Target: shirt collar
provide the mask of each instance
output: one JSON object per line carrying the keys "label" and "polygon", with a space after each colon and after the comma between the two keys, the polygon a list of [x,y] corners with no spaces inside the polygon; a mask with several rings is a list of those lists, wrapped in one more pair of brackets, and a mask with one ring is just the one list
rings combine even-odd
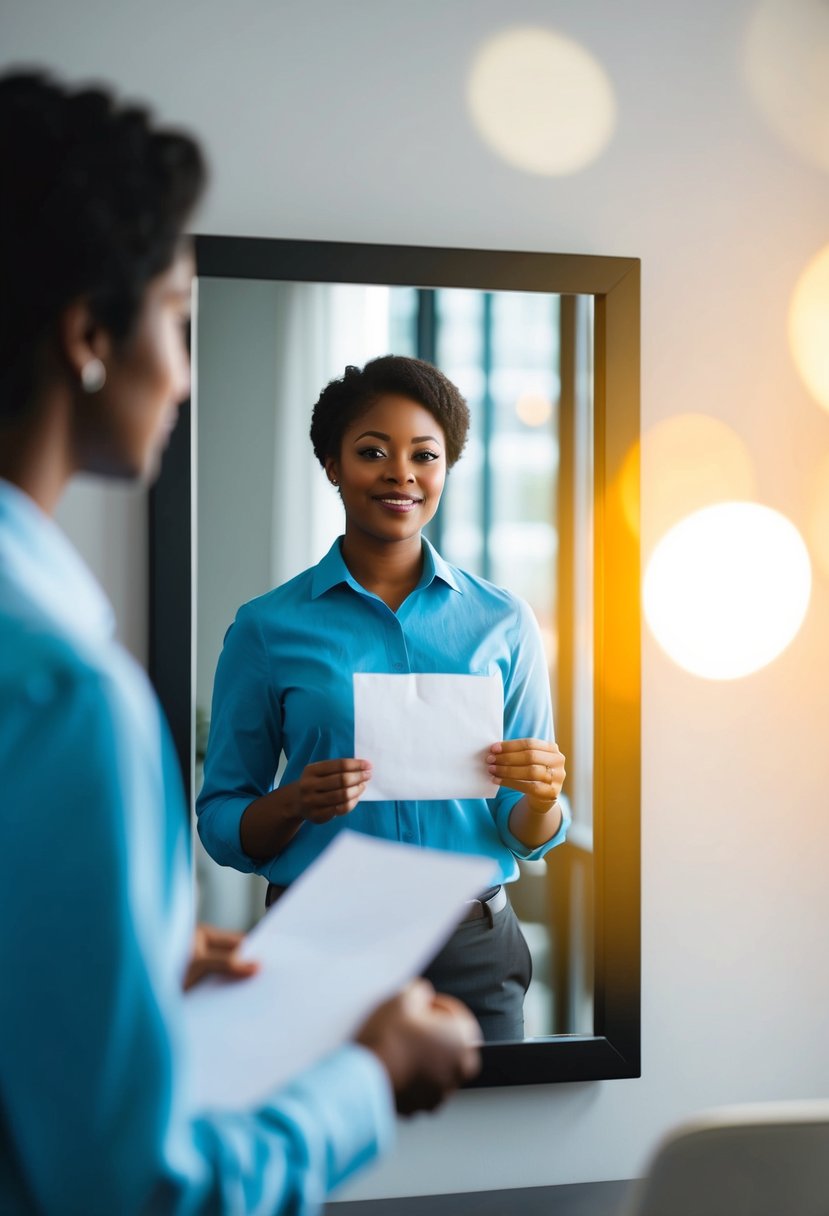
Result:
{"label": "shirt collar", "polygon": [[418,587],[428,586],[435,578],[439,578],[455,591],[462,594],[462,589],[457,579],[454,568],[448,564],[425,537],[422,539],[424,558],[424,564],[422,576]]}
{"label": "shirt collar", "polygon": [[[312,580],[311,595],[315,600],[337,585],[345,583],[361,594],[365,594],[365,589],[358,584],[349,571],[342,557],[341,548],[342,537],[339,537],[314,569]],[[431,584],[435,578],[439,578],[454,590],[462,593],[453,568],[445,561],[424,536],[422,540],[424,561],[422,575],[417,588],[418,590]]]}
{"label": "shirt collar", "polygon": [[72,632],[97,641],[111,638],[116,630],[112,606],[100,586],[79,555],[52,519],[25,493],[7,481],[0,479],[0,592],[16,600],[25,608],[35,605],[42,614]]}

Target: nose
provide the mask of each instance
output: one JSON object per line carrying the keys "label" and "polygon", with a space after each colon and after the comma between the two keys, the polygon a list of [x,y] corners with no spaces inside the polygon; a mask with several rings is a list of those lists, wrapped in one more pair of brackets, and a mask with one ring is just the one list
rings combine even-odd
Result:
{"label": "nose", "polygon": [[186,348],[182,350],[174,382],[174,393],[176,405],[180,405],[191,395],[191,367],[189,354]]}
{"label": "nose", "polygon": [[386,479],[397,484],[408,481],[413,482],[415,477],[405,454],[401,454],[396,460],[391,461],[386,470]]}

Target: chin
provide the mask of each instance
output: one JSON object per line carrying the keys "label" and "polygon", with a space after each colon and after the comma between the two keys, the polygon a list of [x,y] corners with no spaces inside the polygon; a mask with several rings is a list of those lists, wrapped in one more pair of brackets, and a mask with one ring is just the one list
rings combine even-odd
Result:
{"label": "chin", "polygon": [[160,471],[161,463],[161,451],[155,449],[144,453],[97,451],[89,455],[81,464],[82,472],[111,479],[120,482],[134,483],[140,486],[148,486],[155,481]]}

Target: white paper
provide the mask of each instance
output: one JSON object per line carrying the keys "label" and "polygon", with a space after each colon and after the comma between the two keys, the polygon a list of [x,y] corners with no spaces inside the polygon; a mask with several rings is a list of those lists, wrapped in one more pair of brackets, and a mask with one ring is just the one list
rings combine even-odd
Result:
{"label": "white paper", "polygon": [[503,738],[503,686],[499,675],[485,676],[421,673],[397,675],[354,673],[355,757],[371,762],[373,774],[361,801],[492,798],[500,788],[492,782],[485,762],[490,746]]}
{"label": "white paper", "polygon": [[187,992],[184,1003],[191,1072],[190,1101],[192,1110],[251,1109],[267,1098],[275,1089],[349,1039],[373,1008],[423,969],[446,940],[462,914],[463,903],[493,883],[493,859],[435,851],[342,831],[314,864],[291,887],[244,940],[241,954],[262,964],[258,975],[240,981],[206,981]]}

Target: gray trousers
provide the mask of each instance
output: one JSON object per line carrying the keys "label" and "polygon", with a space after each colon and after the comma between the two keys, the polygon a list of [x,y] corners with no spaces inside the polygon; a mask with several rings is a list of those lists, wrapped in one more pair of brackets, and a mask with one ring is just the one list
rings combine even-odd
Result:
{"label": "gray trousers", "polygon": [[508,901],[505,907],[493,915],[461,923],[423,974],[439,991],[456,997],[468,1005],[480,1024],[486,1042],[520,1040],[524,1037],[523,1000],[532,976],[532,965],[530,952],[511,905]]}

